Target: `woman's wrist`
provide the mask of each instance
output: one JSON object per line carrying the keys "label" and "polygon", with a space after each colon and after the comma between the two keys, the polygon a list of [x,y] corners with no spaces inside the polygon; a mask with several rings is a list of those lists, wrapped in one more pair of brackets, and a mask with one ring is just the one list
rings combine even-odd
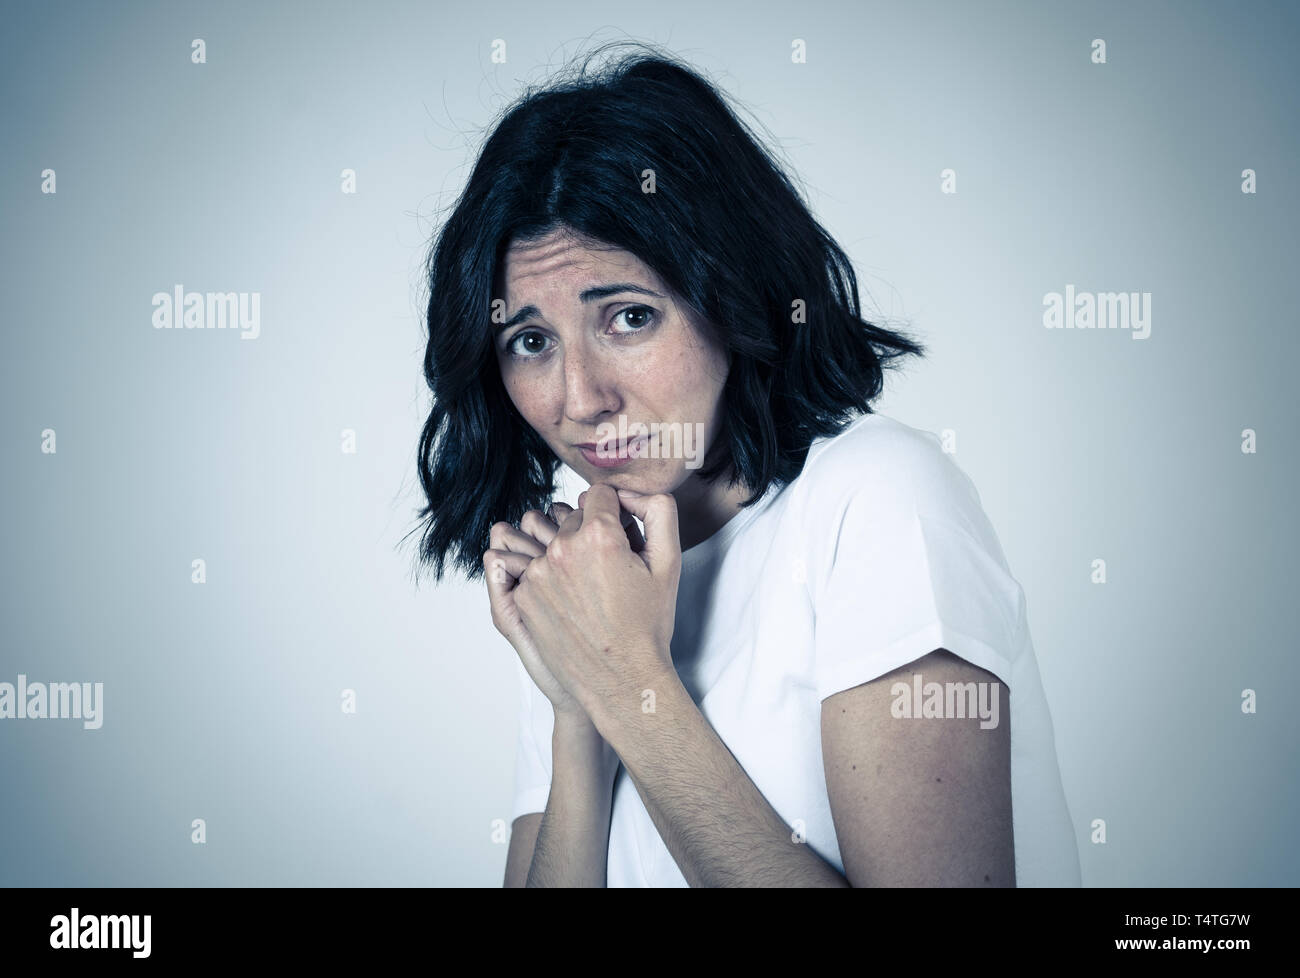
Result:
{"label": "woman's wrist", "polygon": [[603,778],[611,784],[620,762],[617,754],[585,713],[572,713],[564,711],[556,711],[553,733],[553,753],[560,751],[570,755],[585,758],[596,765]]}

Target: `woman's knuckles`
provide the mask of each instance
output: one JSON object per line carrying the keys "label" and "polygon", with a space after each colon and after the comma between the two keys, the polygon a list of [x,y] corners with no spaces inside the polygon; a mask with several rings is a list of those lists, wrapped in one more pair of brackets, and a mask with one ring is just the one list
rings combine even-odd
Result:
{"label": "woman's knuckles", "polygon": [[543,513],[534,509],[526,512],[520,520],[520,530],[540,540],[543,535],[555,532],[556,528]]}
{"label": "woman's knuckles", "polygon": [[490,541],[492,549],[497,550],[503,550],[507,549],[506,544],[508,533],[514,529],[511,524],[504,522],[496,522],[490,529]]}
{"label": "woman's knuckles", "polygon": [[610,519],[598,519],[582,528],[587,532],[586,543],[597,552],[612,552],[621,550],[628,542],[627,534],[621,523],[617,523]]}

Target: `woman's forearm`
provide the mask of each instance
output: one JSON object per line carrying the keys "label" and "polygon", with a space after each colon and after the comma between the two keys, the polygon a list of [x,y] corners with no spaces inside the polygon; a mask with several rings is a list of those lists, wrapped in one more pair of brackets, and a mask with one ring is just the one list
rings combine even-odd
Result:
{"label": "woman's forearm", "polygon": [[619,763],[618,757],[588,720],[572,720],[557,713],[552,740],[552,781],[546,808],[543,814],[526,883],[527,887],[602,887],[606,885],[607,852],[613,785]]}
{"label": "woman's forearm", "polygon": [[697,707],[674,673],[666,672],[650,686],[656,693],[656,710],[646,713],[634,707],[603,713],[600,727],[622,760],[664,842],[690,886],[848,887],[848,880],[807,845],[802,844],[754,784]]}

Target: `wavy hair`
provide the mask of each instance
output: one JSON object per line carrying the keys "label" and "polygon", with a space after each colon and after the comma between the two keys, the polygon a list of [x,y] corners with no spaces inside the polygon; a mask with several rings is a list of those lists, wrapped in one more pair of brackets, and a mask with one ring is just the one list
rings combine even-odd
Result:
{"label": "wavy hair", "polygon": [[[898,357],[926,354],[921,343],[862,319],[856,276],[845,253],[813,216],[790,178],[717,88],[693,68],[652,46],[637,44],[635,50],[592,68],[604,46],[542,87],[531,87],[506,110],[485,141],[466,185],[431,246],[426,268],[429,295],[424,373],[433,402],[418,443],[419,478],[427,502],[421,511],[419,561],[441,579],[450,564],[477,578],[493,522],[517,522],[527,510],[548,508],[560,460],[516,410],[503,385],[493,349],[490,310],[498,269],[508,246],[565,227],[635,255],[659,275],[730,356],[717,443],[696,475],[711,483],[724,476],[754,492],[742,505],[752,505],[773,484],[786,485],[800,473],[812,440],[839,432],[856,413],[868,413],[883,387],[883,369]],[[642,192],[646,170],[653,171],[655,193]]]}

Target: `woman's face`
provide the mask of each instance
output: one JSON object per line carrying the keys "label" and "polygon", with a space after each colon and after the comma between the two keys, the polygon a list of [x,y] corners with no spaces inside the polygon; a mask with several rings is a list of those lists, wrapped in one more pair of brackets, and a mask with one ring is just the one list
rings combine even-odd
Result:
{"label": "woman's face", "polygon": [[504,386],[518,411],[562,460],[587,480],[645,493],[674,492],[699,468],[717,433],[728,360],[724,351],[700,332],[687,309],[677,302],[654,272],[631,254],[562,230],[532,243],[513,242],[505,255],[499,287],[504,305],[494,302],[494,344]]}

